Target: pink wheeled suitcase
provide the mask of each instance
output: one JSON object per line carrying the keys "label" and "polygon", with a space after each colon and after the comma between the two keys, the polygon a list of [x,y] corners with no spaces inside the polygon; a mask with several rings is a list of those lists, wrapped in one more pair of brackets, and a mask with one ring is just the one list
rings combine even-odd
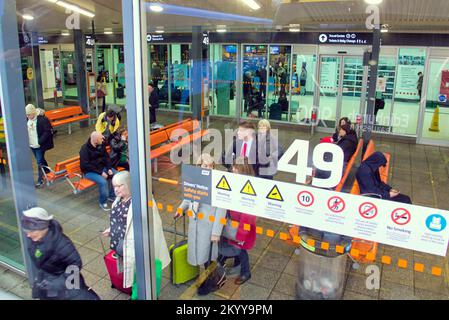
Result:
{"label": "pink wheeled suitcase", "polygon": [[[104,258],[105,264],[111,281],[112,287],[127,294],[131,295],[132,291],[132,288],[124,288],[123,285],[124,274],[123,271],[123,267],[120,267],[121,261],[119,261],[118,257],[115,251],[111,250],[108,254],[105,254]],[[105,249],[101,237],[100,238],[104,253],[105,253]],[[119,270],[119,266],[120,268],[122,270]]]}

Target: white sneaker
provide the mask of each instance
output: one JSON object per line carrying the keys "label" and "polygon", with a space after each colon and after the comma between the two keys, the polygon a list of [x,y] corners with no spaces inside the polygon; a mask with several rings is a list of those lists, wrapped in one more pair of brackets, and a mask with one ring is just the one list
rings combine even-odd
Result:
{"label": "white sneaker", "polygon": [[110,211],[111,209],[109,208],[107,203],[104,203],[99,205],[102,210],[106,211]]}

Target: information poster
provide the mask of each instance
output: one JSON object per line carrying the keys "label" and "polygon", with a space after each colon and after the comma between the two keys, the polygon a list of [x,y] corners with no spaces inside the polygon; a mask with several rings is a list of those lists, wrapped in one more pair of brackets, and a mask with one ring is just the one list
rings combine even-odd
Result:
{"label": "information poster", "polygon": [[337,65],[337,61],[322,61],[321,64],[320,82],[321,88],[321,92],[327,94],[336,94],[337,92],[337,70],[338,66]]}
{"label": "information poster", "polygon": [[447,97],[449,97],[449,70],[443,70],[441,75],[440,94],[440,95],[444,95]]}
{"label": "information poster", "polygon": [[449,238],[449,230],[447,224],[449,217],[448,211],[405,204],[314,188],[301,185],[235,174],[217,170],[208,171],[197,167],[183,165],[183,189],[187,199],[210,204],[216,207],[232,210],[290,224],[298,225],[368,240],[403,248],[442,256],[446,255]]}
{"label": "information poster", "polygon": [[425,50],[421,49],[412,49],[404,48],[400,49],[398,65],[398,71],[396,79],[396,87],[395,98],[411,100],[417,100],[420,98],[418,92],[418,82],[419,78],[418,73],[420,72],[424,73],[425,65]]}

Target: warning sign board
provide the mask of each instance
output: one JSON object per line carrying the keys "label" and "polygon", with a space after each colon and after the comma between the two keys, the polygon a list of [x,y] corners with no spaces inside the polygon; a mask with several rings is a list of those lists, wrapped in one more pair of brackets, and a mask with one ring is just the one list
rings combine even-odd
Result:
{"label": "warning sign board", "polygon": [[224,190],[227,191],[232,191],[232,190],[226,178],[227,177],[223,175],[223,176],[220,180],[216,187],[218,189]]}
{"label": "warning sign board", "polygon": [[378,212],[377,206],[372,203],[368,202],[364,202],[366,203],[361,204],[359,208],[359,212],[362,217],[366,219],[372,219],[376,217]]}
{"label": "warning sign board", "polygon": [[397,208],[399,209],[394,210],[391,215],[393,222],[399,225],[405,225],[409,223],[411,219],[411,215],[409,211],[407,209],[401,208]]}
{"label": "warning sign board", "polygon": [[340,213],[345,209],[346,205],[344,201],[341,197],[333,196],[335,197],[331,197],[328,202],[328,207],[332,212],[336,213]]}
{"label": "warning sign board", "polygon": [[314,202],[314,197],[312,193],[307,191],[303,191],[298,194],[297,199],[300,205],[301,205],[305,207],[310,207]]}
{"label": "warning sign board", "polygon": [[240,192],[242,194],[254,196],[258,196],[257,195],[252,185],[250,180],[248,180]]}
{"label": "warning sign board", "polygon": [[269,193],[266,198],[272,200],[280,201],[283,202],[284,200],[279,190],[279,189],[276,184],[271,190]]}

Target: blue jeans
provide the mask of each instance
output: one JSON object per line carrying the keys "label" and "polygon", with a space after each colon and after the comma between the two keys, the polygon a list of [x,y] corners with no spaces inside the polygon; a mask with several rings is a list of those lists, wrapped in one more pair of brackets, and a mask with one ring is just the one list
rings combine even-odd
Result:
{"label": "blue jeans", "polygon": [[[240,275],[243,276],[250,276],[251,274],[250,269],[249,256],[247,250],[241,249],[239,255],[234,257],[234,264],[233,266],[235,267],[239,265],[241,266]],[[223,265],[226,260],[231,257],[219,256],[218,261]]]}
{"label": "blue jeans", "polygon": [[[99,191],[99,203],[102,204],[106,203],[108,197],[114,198],[115,197],[114,190],[112,187],[111,183],[111,179],[105,179],[103,176],[93,172],[89,172],[85,174],[85,178],[86,178],[93,181],[98,185]],[[114,169],[110,169],[112,170],[114,175],[118,172]],[[106,174],[108,170],[106,168],[102,170]]]}
{"label": "blue jeans", "polygon": [[42,183],[43,181],[42,165],[43,166],[48,166],[48,164],[44,157],[45,155],[45,151],[44,151],[40,148],[31,148],[32,151],[36,160],[38,171],[38,183]]}

